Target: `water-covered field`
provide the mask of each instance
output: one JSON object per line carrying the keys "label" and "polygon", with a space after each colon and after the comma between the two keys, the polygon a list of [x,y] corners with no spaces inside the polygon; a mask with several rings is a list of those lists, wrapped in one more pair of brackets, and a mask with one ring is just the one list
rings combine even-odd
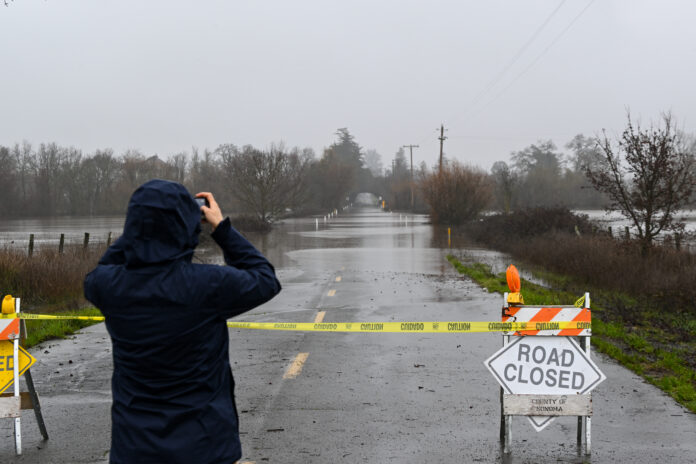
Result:
{"label": "water-covered field", "polygon": [[[75,216],[65,217],[6,219],[0,222],[0,248],[27,248],[29,243],[29,237],[33,232],[35,247],[58,247],[61,234],[65,234],[65,244],[83,244],[85,232],[90,234],[89,241],[92,246],[105,244],[110,232],[113,241],[120,236],[125,219],[123,216],[99,216],[93,217]],[[627,225],[631,234],[636,233],[629,220],[615,212],[609,214],[601,210],[575,210],[576,213],[588,215],[590,219],[596,222],[603,230],[611,226],[616,236],[623,236]],[[311,229],[314,224],[314,217],[282,221],[280,229]],[[686,232],[696,233],[696,210],[683,210],[676,216],[686,224]],[[421,216],[416,216],[419,222],[427,221],[427,217]],[[323,226],[323,218],[319,223]],[[380,231],[375,230],[376,235]],[[370,198],[371,203],[375,200]],[[255,234],[251,234],[253,239]]]}

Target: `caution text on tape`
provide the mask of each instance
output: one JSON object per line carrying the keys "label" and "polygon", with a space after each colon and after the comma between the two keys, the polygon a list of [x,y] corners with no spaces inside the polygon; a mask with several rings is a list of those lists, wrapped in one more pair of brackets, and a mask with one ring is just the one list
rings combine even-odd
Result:
{"label": "caution text on tape", "polygon": [[227,322],[228,327],[243,329],[328,332],[371,332],[394,333],[472,333],[495,332],[520,332],[538,330],[591,329],[591,323],[585,322],[562,321],[546,322],[498,322],[476,321],[454,321],[426,322],[415,321],[411,322],[361,322],[333,323],[329,322],[319,323],[284,323],[262,322]]}
{"label": "caution text on tape", "polygon": [[[496,332],[519,332],[545,330],[583,329],[591,329],[591,322],[563,321],[513,322],[467,321],[407,321],[405,322],[326,322],[318,323],[286,322],[226,322],[229,328],[243,329],[293,331],[322,332],[362,332],[369,333],[373,332],[390,333],[473,333]],[[18,314],[1,314],[0,318],[7,319],[14,318],[40,320],[71,320],[104,321],[104,316],[41,315],[43,314],[20,313]]]}

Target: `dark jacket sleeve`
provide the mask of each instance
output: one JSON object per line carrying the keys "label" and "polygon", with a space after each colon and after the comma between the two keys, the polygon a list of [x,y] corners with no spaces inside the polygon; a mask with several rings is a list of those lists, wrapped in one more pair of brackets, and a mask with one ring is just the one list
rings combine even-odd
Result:
{"label": "dark jacket sleeve", "polygon": [[225,218],[216,228],[212,234],[213,238],[223,250],[226,266],[218,267],[219,276],[212,302],[213,306],[220,311],[222,317],[226,319],[242,313],[266,302],[280,292],[281,286],[276,277],[274,268],[271,264],[253,245],[231,226],[229,218]]}

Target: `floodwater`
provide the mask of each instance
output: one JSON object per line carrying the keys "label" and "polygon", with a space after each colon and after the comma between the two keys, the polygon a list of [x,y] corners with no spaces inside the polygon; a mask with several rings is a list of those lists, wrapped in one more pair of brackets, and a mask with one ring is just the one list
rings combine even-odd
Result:
{"label": "floodwater", "polygon": [[90,244],[106,244],[109,233],[112,233],[112,240],[121,235],[125,220],[124,216],[66,216],[62,217],[6,219],[0,221],[0,247],[17,248],[28,248],[30,234],[34,234],[34,243],[36,247],[58,247],[61,233],[65,235],[65,244],[82,244],[84,239],[84,233],[90,233]]}
{"label": "floodwater", "polygon": [[[237,383],[236,394],[244,453],[241,462],[323,463],[392,462],[574,463],[589,462],[575,451],[576,417],[558,418],[539,435],[522,417],[514,419],[512,457],[502,456],[498,446],[500,389],[482,362],[500,348],[500,334],[350,333],[309,333],[230,329],[230,359]],[[425,216],[391,214],[373,207],[349,209],[332,218],[305,218],[282,221],[268,235],[248,234],[274,265],[284,290],[274,299],[237,317],[236,321],[265,322],[499,321],[502,296],[486,292],[456,272],[446,259],[449,249],[500,268],[507,264],[503,255],[448,240],[447,229],[431,226]],[[15,461],[11,440],[0,440],[0,461],[25,463],[64,462],[104,463],[109,458],[112,354],[105,326],[98,323],[73,339],[46,342],[31,351],[40,361],[32,370],[52,439],[43,443],[31,413],[21,419],[25,454]],[[692,462],[696,449],[693,439],[696,418],[653,386],[602,355],[592,355],[607,378],[593,393],[593,461],[598,462]],[[197,259],[220,263],[221,253],[212,242],[203,241]],[[303,367],[295,376],[285,376],[299,353],[305,355]],[[12,423],[0,421],[0,435],[10,438]],[[73,229],[78,238],[85,223],[76,223]],[[109,228],[123,219],[102,222]]]}
{"label": "floodwater", "polygon": [[[353,247],[359,245],[379,247],[388,246],[419,248],[428,247],[447,247],[447,229],[429,225],[427,216],[404,213],[388,213],[378,218],[371,219],[372,227],[366,232],[361,226],[361,214],[352,214],[348,220],[340,213],[332,218],[321,216],[287,219],[275,224],[272,232],[264,234],[251,232],[245,234],[261,251],[282,262],[286,257],[284,253],[287,249],[296,249],[320,247],[330,238],[331,244],[343,247]],[[65,234],[65,244],[82,244],[86,233],[90,234],[90,246],[105,246],[110,233],[112,241],[122,234],[125,216],[63,216],[65,217],[5,219],[0,222],[0,248],[27,249],[30,234],[34,234],[35,247],[58,247],[60,235]],[[617,236],[623,234],[625,226],[635,233],[629,221],[618,213],[607,213],[601,210],[576,210],[575,213],[584,214],[604,228],[612,227]],[[696,232],[696,210],[682,210],[676,217],[685,223],[687,232]],[[198,253],[201,259],[208,259],[217,253],[204,241]],[[331,225],[332,230],[330,236],[328,230]],[[471,244],[450,244],[462,246]],[[335,223],[340,218],[340,224]]]}
{"label": "floodwater", "polygon": [[[608,213],[603,210],[574,210],[574,213],[587,215],[590,219],[598,223],[601,227],[605,229],[611,226],[614,230],[615,234],[624,234],[624,227],[629,227],[631,233],[636,233],[631,221],[617,212],[612,212]],[[680,210],[675,215],[678,221],[684,222],[686,232],[696,232],[696,210]]]}
{"label": "floodwater", "polygon": [[[365,248],[374,249],[397,248],[469,248],[473,258],[486,258],[498,270],[504,265],[496,259],[499,254],[472,247],[470,243],[457,243],[461,238],[455,237],[448,243],[447,228],[430,225],[428,215],[383,212],[376,208],[359,208],[355,207],[332,215],[285,219],[275,224],[269,233],[242,232],[278,269],[289,265],[290,256],[286,253],[295,250],[318,248]],[[85,233],[90,233],[89,244],[93,247],[105,246],[110,233],[113,241],[121,235],[125,220],[124,216],[68,217],[13,219],[0,221],[0,248],[27,249],[30,234],[34,234],[34,247],[58,247],[61,233],[65,235],[65,244],[82,245]],[[203,237],[196,251],[196,260],[215,263],[222,263],[222,256],[215,243]],[[203,235],[210,230],[204,226]],[[365,227],[365,222],[369,222],[369,227]]]}

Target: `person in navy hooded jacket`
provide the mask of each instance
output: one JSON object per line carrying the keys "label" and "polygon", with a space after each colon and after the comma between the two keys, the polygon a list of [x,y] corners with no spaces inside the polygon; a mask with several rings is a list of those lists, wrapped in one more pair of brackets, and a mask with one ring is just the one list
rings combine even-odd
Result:
{"label": "person in navy hooded jacket", "polygon": [[[249,310],[273,298],[281,289],[273,267],[260,252],[230,225],[229,217],[223,220],[221,211],[212,194],[200,193],[195,196],[208,199],[209,205],[200,207],[181,184],[162,180],[151,180],[137,189],[130,199],[123,235],[108,249],[94,270],[87,274],[84,284],[85,297],[102,311],[113,344],[112,411],[112,439],[110,463],[233,463],[241,457],[237,411],[234,396],[234,382],[229,361],[227,319]],[[223,251],[226,266],[191,263],[201,228],[201,212],[213,229],[212,236]]]}

